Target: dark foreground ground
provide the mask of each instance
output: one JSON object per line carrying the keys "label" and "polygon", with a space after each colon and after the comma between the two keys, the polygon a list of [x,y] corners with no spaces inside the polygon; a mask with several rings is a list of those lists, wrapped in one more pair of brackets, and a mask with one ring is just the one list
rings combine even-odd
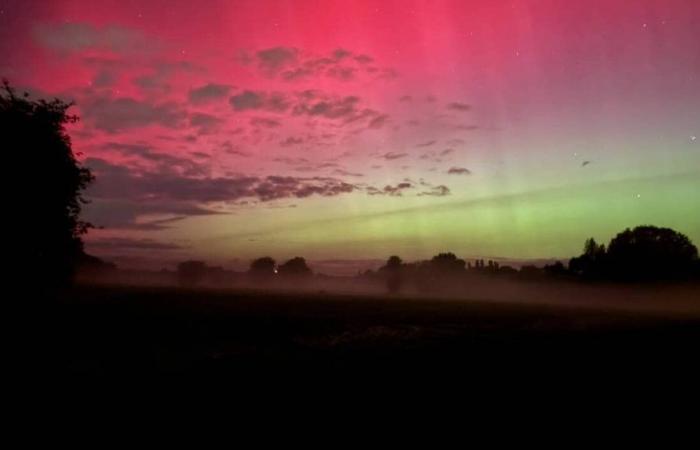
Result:
{"label": "dark foreground ground", "polygon": [[34,356],[48,373],[67,374],[138,376],[158,374],[236,375],[330,373],[368,375],[391,371],[404,374],[439,373],[499,374],[503,376],[543,373],[555,376],[569,372],[603,374],[619,369],[662,371],[687,375],[694,370],[700,351],[700,316],[693,314],[670,314],[508,303],[485,301],[366,297],[322,294],[266,294],[242,291],[181,291],[165,288],[84,287],[63,294],[47,308],[46,323],[38,323],[40,342]]}

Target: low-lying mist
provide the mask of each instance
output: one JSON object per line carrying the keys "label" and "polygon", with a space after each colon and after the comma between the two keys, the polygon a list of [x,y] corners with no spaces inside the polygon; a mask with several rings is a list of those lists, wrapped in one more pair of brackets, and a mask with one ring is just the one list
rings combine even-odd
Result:
{"label": "low-lying mist", "polygon": [[600,282],[594,283],[543,276],[499,276],[466,272],[457,276],[444,276],[429,280],[401,279],[398,287],[385,277],[375,273],[350,277],[332,276],[317,274],[298,277],[275,274],[268,277],[257,277],[248,273],[218,270],[202,276],[195,281],[181,279],[176,271],[133,271],[115,270],[100,272],[81,272],[77,278],[79,284],[161,288],[170,290],[203,291],[254,291],[260,295],[279,296],[297,296],[301,294],[309,297],[325,299],[329,301],[367,297],[382,301],[470,301],[549,305],[564,307],[621,310],[675,314],[687,314],[700,315],[700,286],[697,282],[659,283],[620,283]]}

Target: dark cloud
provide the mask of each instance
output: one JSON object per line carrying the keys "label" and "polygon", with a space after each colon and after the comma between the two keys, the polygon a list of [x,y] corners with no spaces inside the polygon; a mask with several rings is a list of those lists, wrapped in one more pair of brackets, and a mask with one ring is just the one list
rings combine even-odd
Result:
{"label": "dark cloud", "polygon": [[443,157],[448,155],[454,153],[454,149],[450,148],[449,148],[442,150],[439,154],[440,156],[444,156]]}
{"label": "dark cloud", "polygon": [[366,55],[358,55],[346,49],[338,48],[327,54],[323,55],[305,53],[293,47],[278,46],[257,51],[252,55],[243,55],[239,60],[244,64],[257,63],[257,68],[265,75],[273,78],[277,77],[290,82],[312,77],[327,77],[345,81],[353,80],[361,75],[369,76],[375,78],[390,78],[395,76],[395,71],[392,69],[367,66],[375,60]]}
{"label": "dark cloud", "polygon": [[363,64],[368,64],[374,62],[374,59],[368,55],[360,54],[361,55],[356,55],[354,58],[358,63]]}
{"label": "dark cloud", "polygon": [[189,101],[194,104],[202,104],[222,99],[228,96],[232,88],[231,86],[222,84],[208,83],[206,85],[196,88],[190,90],[188,94]]}
{"label": "dark cloud", "polygon": [[352,52],[349,51],[341,48],[337,48],[339,49],[334,50],[332,54],[333,58],[336,60],[341,60],[349,57],[352,56]]}
{"label": "dark cloud", "polygon": [[166,201],[195,202],[202,204],[217,202],[231,202],[248,198],[256,198],[261,201],[283,198],[302,198],[314,195],[330,196],[354,191],[358,187],[331,177],[307,177],[269,176],[261,178],[253,176],[211,177],[199,177],[187,176],[163,169],[159,171],[141,171],[111,164],[106,161],[93,158],[89,158],[85,163],[97,173],[97,180],[90,191],[91,198],[155,202]]}
{"label": "dark cloud", "polygon": [[448,174],[455,175],[468,175],[472,173],[469,169],[461,167],[451,167],[447,172]]}
{"label": "dark cloud", "polygon": [[450,146],[459,146],[465,144],[465,142],[463,139],[455,138],[456,139],[451,139],[446,141],[446,144]]}
{"label": "dark cloud", "polygon": [[327,161],[316,164],[312,164],[304,158],[277,158],[276,161],[284,161],[291,165],[304,164],[300,166],[294,168],[295,171],[302,172],[315,172],[326,169],[334,168],[338,168],[341,166],[335,162],[331,162]]}
{"label": "dark cloud", "polygon": [[420,187],[425,189],[414,195],[419,196],[446,196],[451,194],[450,189],[444,185],[433,185],[422,179],[418,182],[414,182],[416,181],[406,178],[401,182],[394,185],[387,185],[383,188],[379,188],[372,186],[365,187],[365,192],[369,195],[385,195],[398,197],[399,196],[403,196],[406,191]]}
{"label": "dark cloud", "polygon": [[399,98],[400,103],[401,102],[408,102],[412,101],[412,96],[408,95],[405,95]]}
{"label": "dark cloud", "polygon": [[143,91],[156,91],[162,94],[170,92],[171,88],[170,84],[167,81],[168,77],[160,74],[151,74],[137,77],[133,79],[133,83]]}
{"label": "dark cloud", "polygon": [[326,70],[326,75],[332,78],[335,78],[346,81],[350,80],[354,78],[357,71],[357,69],[350,67],[331,67]]}
{"label": "dark cloud", "polygon": [[280,142],[280,145],[285,147],[289,146],[293,146],[302,144],[304,141],[304,139],[300,137],[295,137],[289,136],[291,137],[288,137],[284,140]]}
{"label": "dark cloud", "polygon": [[247,90],[240,94],[233,96],[229,98],[229,102],[233,108],[238,111],[262,109],[264,104],[264,99],[263,94]]}
{"label": "dark cloud", "polygon": [[255,117],[250,119],[250,124],[255,127],[274,128],[281,126],[281,122],[277,120],[269,118],[259,117]]}
{"label": "dark cloud", "polygon": [[366,188],[367,195],[381,195],[398,196],[402,196],[404,191],[410,189],[414,188],[413,184],[409,182],[404,181],[395,185],[387,185],[381,189],[371,186]]}
{"label": "dark cloud", "polygon": [[117,79],[116,73],[106,70],[99,70],[93,78],[92,82],[92,86],[98,88],[113,86]]}
{"label": "dark cloud", "polygon": [[457,111],[467,111],[471,109],[471,106],[468,104],[457,102],[452,102],[447,104],[447,109]]}
{"label": "dark cloud", "polygon": [[374,129],[378,129],[383,127],[389,119],[389,116],[386,114],[382,114],[384,115],[379,115],[373,118],[369,121],[368,128]]}
{"label": "dark cloud", "polygon": [[265,111],[283,114],[289,110],[292,115],[299,116],[306,116],[331,120],[346,124],[358,122],[365,123],[368,128],[380,128],[388,121],[389,116],[369,108],[363,107],[358,96],[341,96],[329,94],[314,90],[308,90],[287,94],[276,92],[269,92],[246,90],[232,97],[228,100],[235,111]]}
{"label": "dark cloud", "polygon": [[134,84],[142,90],[150,94],[156,93],[161,94],[168,93],[173,89],[169,82],[174,75],[178,73],[202,73],[206,72],[203,68],[188,61],[156,61],[149,65],[150,72],[137,77],[133,80]]}
{"label": "dark cloud", "polygon": [[[207,173],[207,169],[203,166],[187,158],[182,158],[168,153],[158,152],[148,145],[136,144],[127,144],[112,142],[102,145],[102,149],[116,151],[122,155],[128,157],[136,158],[142,161],[149,163],[152,170],[167,170],[189,176],[199,176]],[[100,159],[92,159],[98,164],[97,168],[101,167],[102,163]]]}
{"label": "dark cloud", "polygon": [[435,140],[430,140],[416,145],[416,147],[426,147],[434,145],[437,141]]}
{"label": "dark cloud", "polygon": [[394,160],[406,157],[408,154],[406,153],[388,152],[381,156],[381,157],[387,160]]}
{"label": "dark cloud", "polygon": [[99,97],[86,102],[83,108],[83,118],[98,129],[111,133],[117,132],[122,130],[153,125],[160,125],[165,127],[174,128],[180,126],[186,115],[178,105],[171,103],[154,104],[125,97],[113,99],[105,97]]}
{"label": "dark cloud", "polygon": [[302,198],[309,197],[313,195],[327,196],[334,196],[352,192],[357,189],[357,186],[333,178],[321,177],[301,178],[284,176],[268,176],[257,184],[252,190],[261,201],[266,201],[284,198]]}
{"label": "dark cloud", "polygon": [[435,162],[441,162],[442,160],[439,154],[434,151],[429,151],[420,155],[420,159],[425,160],[429,160]]}
{"label": "dark cloud", "polygon": [[290,165],[294,165],[305,164],[309,163],[309,160],[305,158],[299,157],[277,157],[271,161],[278,162]]}
{"label": "dark cloud", "polygon": [[336,97],[324,95],[314,91],[305,91],[299,95],[300,99],[293,109],[293,114],[300,115],[319,116],[331,119],[349,118],[358,114],[358,108],[359,98],[355,96]]}
{"label": "dark cloud", "polygon": [[[165,61],[159,60],[150,62],[147,66],[149,72],[141,75],[133,79],[133,83],[148,95],[158,94],[162,95],[172,91],[172,86],[169,81],[178,73],[199,74],[204,73],[205,69],[188,61]],[[121,71],[127,63],[123,60],[119,69]]]}
{"label": "dark cloud", "polygon": [[285,111],[289,108],[289,102],[284,94],[275,92],[269,93],[246,90],[239,94],[233,96],[229,98],[229,102],[235,111],[257,110],[264,110],[281,113]]}
{"label": "dark cloud", "polygon": [[145,231],[154,231],[166,229],[175,223],[188,217],[218,214],[218,212],[198,205],[194,202],[168,201],[156,201],[124,199],[96,198],[92,197],[90,203],[85,206],[85,215],[86,219],[97,226],[107,229],[123,229]]}
{"label": "dark cloud", "polygon": [[298,53],[298,50],[294,48],[279,46],[258,51],[255,55],[260,69],[269,74],[274,75],[284,68],[296,62]]}
{"label": "dark cloud", "polygon": [[91,248],[118,250],[130,250],[134,249],[139,250],[180,250],[186,248],[173,243],[162,242],[151,239],[138,239],[111,237],[113,238],[106,238],[93,240],[92,238],[88,243]]}
{"label": "dark cloud", "polygon": [[230,142],[228,142],[223,144],[223,148],[225,152],[226,153],[231,155],[243,157],[247,158],[252,156],[252,154],[243,150],[241,150],[239,146],[235,146],[230,144]]}
{"label": "dark cloud", "polygon": [[212,115],[203,113],[195,113],[190,116],[190,126],[197,128],[200,134],[209,134],[217,130],[223,122],[222,120]]}
{"label": "dark cloud", "polygon": [[431,186],[430,190],[421,192],[416,195],[420,196],[446,196],[451,194],[450,190],[447,186],[443,185],[439,185],[437,186]]}
{"label": "dark cloud", "polygon": [[64,23],[40,24],[34,27],[33,32],[34,39],[42,46],[56,51],[69,53],[92,49],[108,50],[117,53],[140,51],[147,48],[153,48],[154,43],[148,40],[137,30],[113,25],[99,28],[87,23],[65,22]]}
{"label": "dark cloud", "polygon": [[344,169],[335,169],[333,172],[334,174],[342,176],[360,177],[364,177],[364,174],[356,172],[351,172]]}

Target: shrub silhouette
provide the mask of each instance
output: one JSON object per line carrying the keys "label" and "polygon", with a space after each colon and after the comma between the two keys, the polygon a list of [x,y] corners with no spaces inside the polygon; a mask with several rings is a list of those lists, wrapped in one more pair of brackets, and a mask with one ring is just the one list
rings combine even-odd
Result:
{"label": "shrub silhouette", "polygon": [[32,275],[38,275],[45,285],[65,284],[70,281],[84,252],[81,237],[92,226],[80,219],[81,207],[86,201],[81,194],[93,179],[90,170],[82,166],[75,156],[65,126],[77,121],[78,117],[67,113],[72,104],[56,99],[51,101],[30,99],[28,94],[18,96],[5,79],[0,91],[0,133],[4,142],[5,155],[10,158],[6,175],[10,177],[9,185],[16,189],[21,189],[21,195],[10,195],[15,205],[11,206],[21,221],[12,221],[11,232],[17,243],[16,253],[21,267],[33,268]]}
{"label": "shrub silhouette", "polygon": [[449,274],[462,273],[465,269],[466,261],[459,259],[452,253],[441,253],[431,258],[430,265],[432,270],[438,273]]}
{"label": "shrub silhouette", "polygon": [[272,277],[276,274],[277,269],[275,260],[270,257],[262,257],[252,261],[248,272],[250,276],[257,280],[261,280],[268,279]]}
{"label": "shrub silhouette", "polygon": [[312,272],[308,265],[303,257],[294,257],[283,264],[279,266],[278,271],[279,275],[285,277],[306,278],[311,276]]}
{"label": "shrub silhouette", "polygon": [[208,270],[206,264],[202,261],[190,260],[178,264],[177,269],[177,279],[180,286],[185,287],[193,287],[200,283],[204,278]]}
{"label": "shrub silhouette", "polygon": [[582,276],[586,278],[600,278],[605,276],[605,267],[606,249],[604,245],[598,245],[594,238],[590,238],[585,241],[583,254],[579,257],[573,258],[569,261],[569,271],[574,274]]}
{"label": "shrub silhouette", "polygon": [[389,257],[386,264],[379,269],[380,273],[384,276],[388,292],[393,294],[400,291],[403,283],[403,277],[404,265],[400,257],[394,255]]}

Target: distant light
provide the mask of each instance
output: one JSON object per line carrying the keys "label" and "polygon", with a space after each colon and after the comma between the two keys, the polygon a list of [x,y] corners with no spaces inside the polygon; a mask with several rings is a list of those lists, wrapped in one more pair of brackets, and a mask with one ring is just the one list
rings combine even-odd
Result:
{"label": "distant light", "polygon": [[691,141],[696,141],[697,137],[697,136],[694,135],[690,137]]}

